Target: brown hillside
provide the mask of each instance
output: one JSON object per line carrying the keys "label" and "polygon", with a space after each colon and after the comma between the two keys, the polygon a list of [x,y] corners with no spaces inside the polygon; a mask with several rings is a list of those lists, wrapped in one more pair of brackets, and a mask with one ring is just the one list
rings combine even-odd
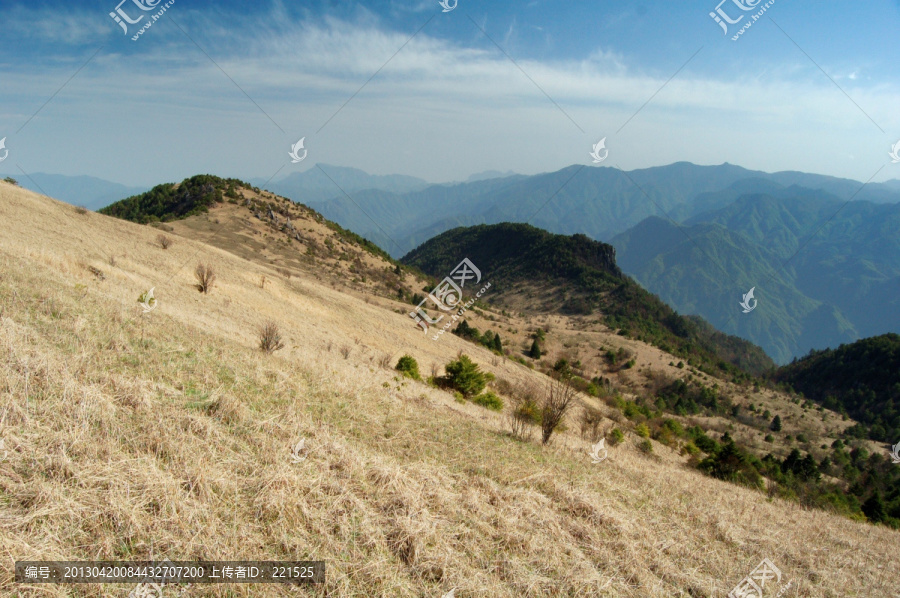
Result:
{"label": "brown hillside", "polygon": [[[133,586],[13,585],[12,568],[15,560],[164,560],[326,560],[326,584],[298,591],[275,585],[193,586],[185,596],[442,596],[455,587],[458,598],[564,596],[723,596],[767,557],[783,571],[784,596],[895,596],[900,559],[893,551],[898,532],[811,510],[701,475],[674,450],[654,442],[652,456],[638,451],[633,433],[600,464],[592,464],[575,420],[548,448],[509,438],[506,418],[425,384],[402,379],[391,368],[402,354],[414,355],[425,375],[464,352],[509,385],[546,382],[544,375],[448,334],[434,343],[406,315],[411,306],[389,298],[394,282],[376,257],[359,256],[364,268],[323,249],[288,251],[283,236],[239,204],[224,204],[202,216],[171,224],[172,247],[161,249],[158,230],[90,213],[0,182],[0,439],[1,550],[0,595],[45,596],[126,596]],[[571,320],[551,321],[549,360],[568,352],[637,393],[651,368],[686,376],[661,352]],[[518,353],[540,320],[484,310],[472,324],[500,331]],[[638,364],[622,376],[589,359],[614,342],[633,348]],[[287,346],[269,357],[258,349],[257,329],[269,320],[278,322]],[[218,278],[209,295],[197,292],[193,272],[198,263],[212,265]],[[295,228],[341,247],[320,223],[292,218]],[[136,299],[153,286],[158,305],[146,315]],[[290,451],[300,437],[306,439],[306,460],[292,464]],[[785,398],[763,390],[764,398],[788,409]],[[408,275],[404,282],[416,291],[419,283]]]}

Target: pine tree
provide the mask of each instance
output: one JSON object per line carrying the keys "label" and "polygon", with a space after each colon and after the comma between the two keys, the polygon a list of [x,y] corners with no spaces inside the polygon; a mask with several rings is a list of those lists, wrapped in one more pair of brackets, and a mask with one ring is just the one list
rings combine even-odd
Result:
{"label": "pine tree", "polygon": [[537,338],[536,340],[535,338],[529,352],[529,357],[533,359],[538,360],[541,358],[542,354]]}
{"label": "pine tree", "polygon": [[770,427],[772,431],[779,432],[782,430],[782,424],[780,416],[776,415],[773,419]]}
{"label": "pine tree", "polygon": [[870,521],[875,522],[883,522],[886,516],[884,503],[880,493],[876,490],[870,498],[863,504],[862,509],[863,512]]}
{"label": "pine tree", "polygon": [[500,335],[498,332],[494,337],[492,344],[492,350],[502,353],[503,349]]}
{"label": "pine tree", "polygon": [[453,333],[462,338],[468,339],[471,337],[472,329],[468,324],[466,320],[462,320],[457,326]]}

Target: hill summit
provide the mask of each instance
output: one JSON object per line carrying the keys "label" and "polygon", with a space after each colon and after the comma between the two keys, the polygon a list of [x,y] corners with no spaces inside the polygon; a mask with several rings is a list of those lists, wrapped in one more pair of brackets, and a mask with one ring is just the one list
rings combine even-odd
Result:
{"label": "hill summit", "polygon": [[526,224],[503,223],[452,229],[428,241],[400,260],[434,276],[442,276],[450,271],[462,257],[467,257],[488,274],[494,288],[485,300],[508,309],[550,312],[596,319],[620,335],[649,343],[698,365],[728,375],[740,377],[745,373],[759,373],[773,369],[776,365],[760,348],[746,341],[720,333],[700,319],[681,316],[622,272],[616,263],[615,249],[611,245],[593,240],[580,234],[570,236],[553,234]]}

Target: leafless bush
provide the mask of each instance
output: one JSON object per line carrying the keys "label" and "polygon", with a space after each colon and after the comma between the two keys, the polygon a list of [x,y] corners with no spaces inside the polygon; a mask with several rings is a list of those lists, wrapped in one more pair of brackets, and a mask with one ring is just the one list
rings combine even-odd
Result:
{"label": "leafless bush", "polygon": [[513,385],[505,378],[496,378],[493,385],[496,390],[501,394],[508,396],[512,396],[514,389]]}
{"label": "leafless bush", "polygon": [[567,368],[560,372],[551,372],[552,375],[548,383],[547,389],[542,401],[541,410],[542,444],[548,444],[553,433],[562,421],[576,396],[576,391],[572,384],[572,372]]}
{"label": "leafless bush", "polygon": [[442,367],[438,364],[433,362],[431,365],[431,374],[433,379],[437,380],[439,376],[441,368]]}
{"label": "leafless bush", "polygon": [[85,215],[90,211],[84,206],[77,206],[75,209],[76,213],[80,215]]}
{"label": "leafless bush", "polygon": [[349,345],[345,345],[341,347],[340,352],[344,359],[348,359],[350,354],[351,354],[352,349]]}
{"label": "leafless bush", "polygon": [[169,237],[163,234],[159,234],[156,239],[161,248],[165,250],[172,246],[173,240]]}
{"label": "leafless bush", "polygon": [[392,356],[386,353],[382,355],[379,361],[379,366],[385,369],[393,369],[391,365],[392,361]]}
{"label": "leafless bush", "polygon": [[267,282],[267,279],[265,275],[261,275],[260,278],[259,283],[259,287],[264,290]]}
{"label": "leafless bush", "polygon": [[271,354],[275,351],[282,349],[284,346],[278,325],[273,321],[269,321],[264,326],[259,329],[259,339],[260,337],[259,347],[264,353]]}
{"label": "leafless bush", "polygon": [[583,405],[583,409],[580,422],[582,438],[586,438],[593,443],[597,442],[603,435],[600,426],[604,418],[600,411],[588,405]]}
{"label": "leafless bush", "polygon": [[195,271],[195,276],[198,282],[197,287],[200,292],[204,294],[208,294],[212,287],[216,279],[216,275],[214,269],[208,264],[198,264],[198,265]]}

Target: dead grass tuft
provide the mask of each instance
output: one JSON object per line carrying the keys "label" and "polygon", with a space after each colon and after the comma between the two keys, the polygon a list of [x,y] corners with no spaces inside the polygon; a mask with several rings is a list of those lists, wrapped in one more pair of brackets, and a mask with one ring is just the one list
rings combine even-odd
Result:
{"label": "dead grass tuft", "polygon": [[198,264],[195,270],[195,277],[197,280],[197,289],[204,294],[208,294],[212,288],[216,280],[216,274],[214,269],[208,264]]}

